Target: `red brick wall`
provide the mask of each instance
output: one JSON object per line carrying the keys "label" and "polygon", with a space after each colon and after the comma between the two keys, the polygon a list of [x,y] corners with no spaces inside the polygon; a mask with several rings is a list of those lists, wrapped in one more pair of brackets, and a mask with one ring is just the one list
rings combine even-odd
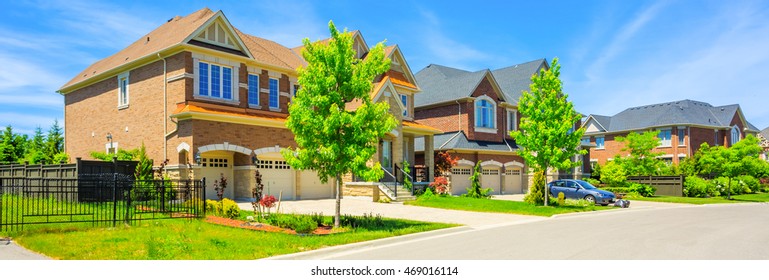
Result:
{"label": "red brick wall", "polygon": [[468,124],[469,112],[472,111],[472,102],[460,102],[460,104],[453,103],[438,107],[426,109],[421,109],[415,110],[415,120],[419,123],[434,127],[442,130],[446,132],[462,130],[466,135],[469,133],[468,128]]}
{"label": "red brick wall", "polygon": [[230,144],[244,147],[252,150],[261,148],[278,146],[283,147],[296,147],[293,134],[288,129],[267,127],[199,120],[189,120],[184,122],[185,126],[189,125],[191,130],[191,134],[194,138],[194,146],[192,146],[193,153],[200,147],[212,144],[220,144],[227,142]]}
{"label": "red brick wall", "polygon": [[489,97],[496,102],[497,106],[495,111],[496,113],[496,128],[497,132],[493,134],[475,131],[475,114],[474,105],[469,112],[468,140],[473,140],[488,141],[501,142],[504,137],[504,131],[506,119],[506,110],[498,105],[503,101],[500,94],[496,92],[487,78],[484,78],[471,95],[473,97],[479,97],[485,95]]}
{"label": "red brick wall", "polygon": [[[129,108],[117,110],[118,100],[117,75],[65,95],[65,148],[72,160],[78,157],[90,159],[90,151],[105,152],[106,135],[109,131],[113,137],[113,142],[117,142],[120,149],[135,149],[144,143],[149,157],[158,162],[163,161],[163,140],[164,134],[163,121],[164,107],[172,113],[177,102],[183,101],[185,79],[169,83],[167,87],[168,103],[163,105],[163,61],[159,60],[130,71],[129,78]],[[184,73],[191,62],[186,61],[191,57],[185,52],[168,57],[166,68],[168,77]],[[168,131],[173,130],[174,124],[168,121]],[[176,148],[169,145],[169,150]]]}

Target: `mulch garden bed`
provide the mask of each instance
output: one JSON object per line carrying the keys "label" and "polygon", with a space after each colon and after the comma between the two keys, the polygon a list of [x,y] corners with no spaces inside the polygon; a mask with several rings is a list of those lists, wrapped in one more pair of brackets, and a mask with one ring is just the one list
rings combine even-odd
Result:
{"label": "mulch garden bed", "polygon": [[[222,225],[252,230],[264,231],[269,232],[276,232],[295,235],[297,234],[294,230],[278,227],[272,225],[259,223],[255,223],[215,216],[206,216],[205,222]],[[310,234],[315,235],[326,235],[334,233],[338,233],[340,231],[334,231],[332,226],[324,226],[323,227],[319,227]]]}

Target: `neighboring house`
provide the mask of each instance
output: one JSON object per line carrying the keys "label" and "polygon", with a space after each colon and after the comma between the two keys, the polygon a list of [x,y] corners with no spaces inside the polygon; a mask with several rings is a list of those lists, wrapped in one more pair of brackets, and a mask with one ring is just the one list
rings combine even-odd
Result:
{"label": "neighboring house", "polygon": [[[416,77],[423,93],[415,97],[415,117],[417,122],[442,129],[448,132],[434,136],[434,151],[448,151],[451,155],[459,157],[459,162],[451,171],[452,194],[464,194],[470,185],[469,178],[476,162],[480,161],[482,168],[482,184],[484,188],[492,188],[495,194],[508,194],[523,193],[527,190],[526,165],[523,158],[518,155],[518,147],[508,133],[518,129],[520,115],[518,111],[518,101],[523,91],[529,89],[531,76],[549,67],[546,59],[537,60],[492,71],[487,69],[473,72],[432,64],[416,73]],[[417,156],[416,164],[422,164],[420,157],[431,153],[425,153],[423,142],[418,140],[416,144]]]}
{"label": "neighboring house", "polygon": [[757,136],[759,139],[760,146],[763,148],[763,153],[762,151],[761,158],[764,160],[769,161],[769,127],[768,127],[764,129],[760,131],[760,132]]}
{"label": "neighboring house", "polygon": [[[262,174],[266,192],[287,200],[334,197],[333,178],[323,184],[313,170],[293,170],[280,155],[281,148],[296,146],[293,135],[285,126],[290,101],[299,88],[296,68],[307,64],[300,55],[301,47],[291,49],[269,40],[246,34],[233,27],[223,13],[204,8],[184,17],[175,17],[119,52],[94,63],[63,86],[59,91],[65,97],[65,150],[73,157],[89,158],[89,152],[137,148],[144,142],[149,157],[157,164],[169,158],[166,169],[172,178],[207,178],[207,197],[214,197],[213,182],[223,176],[228,180],[225,198],[250,198],[256,168]],[[442,131],[413,122],[413,98],[420,91],[397,45],[387,47],[386,56],[392,60],[391,71],[376,78],[372,95],[374,102],[388,102],[399,125],[380,141],[379,154],[373,159],[388,166],[405,158],[413,161],[413,141],[420,136],[432,141],[432,135]],[[358,57],[364,57],[369,49],[359,31],[353,33]],[[104,139],[108,132],[112,137],[111,142]]]}
{"label": "neighboring house", "polygon": [[689,100],[677,101],[629,108],[613,116],[589,115],[584,124],[586,131],[582,143],[590,143],[595,146],[590,152],[593,163],[604,164],[616,155],[626,156],[629,152],[621,151],[624,147],[624,143],[616,141],[616,137],[624,136],[634,131],[640,133],[651,130],[658,131],[658,137],[662,143],[653,151],[664,153],[660,157],[670,164],[677,164],[686,157],[692,156],[702,144],[730,146],[743,138],[748,134],[755,134],[760,131],[746,120],[740,106],[736,104],[716,107],[704,102]]}

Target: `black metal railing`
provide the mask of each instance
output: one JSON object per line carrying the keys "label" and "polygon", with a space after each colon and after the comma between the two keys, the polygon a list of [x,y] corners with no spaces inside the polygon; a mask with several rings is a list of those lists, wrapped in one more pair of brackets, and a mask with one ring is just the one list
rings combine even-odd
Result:
{"label": "black metal railing", "polygon": [[63,224],[68,223],[85,224],[93,226],[115,226],[119,222],[133,225],[136,221],[153,219],[190,218],[204,217],[204,201],[205,195],[204,180],[158,180],[136,181],[122,174],[99,174],[97,175],[82,175],[76,178],[0,178],[0,231],[15,231],[24,230],[26,226],[36,226],[44,224]]}
{"label": "black metal railing", "polygon": [[384,175],[382,179],[380,179],[380,183],[393,193],[394,198],[397,198],[397,194],[398,180],[397,176],[390,171],[391,170],[398,170],[397,165],[393,165],[395,166],[392,168],[388,168],[382,167],[383,172],[384,170]]}

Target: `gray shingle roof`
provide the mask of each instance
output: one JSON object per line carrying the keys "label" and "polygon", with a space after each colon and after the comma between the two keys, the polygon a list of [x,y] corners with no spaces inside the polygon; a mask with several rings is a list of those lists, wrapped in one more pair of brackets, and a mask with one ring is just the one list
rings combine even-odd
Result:
{"label": "gray shingle roof", "polygon": [[[514,151],[518,149],[517,145],[512,141],[506,139],[502,142],[477,141],[469,140],[463,132],[459,132],[449,132],[442,134],[434,135],[434,149],[437,151],[441,150],[462,149],[485,151]],[[415,151],[424,152],[424,138],[415,138],[414,143]]]}
{"label": "gray shingle roof", "polygon": [[765,139],[769,139],[769,127],[766,128],[762,130],[761,130],[759,134],[765,138]]}
{"label": "gray shingle roof", "polygon": [[451,101],[470,96],[485,74],[489,70],[483,70],[475,72],[470,72],[462,70],[439,65],[432,64],[414,74],[422,93],[414,95],[414,99],[415,107],[417,107]]}
{"label": "gray shingle roof", "polygon": [[[733,116],[739,109],[739,105],[730,105],[715,107],[710,104],[704,102],[689,100],[683,100],[664,103],[647,105],[629,108],[611,117],[596,115],[590,115],[605,128],[607,132],[637,130],[642,129],[664,126],[683,125],[698,125],[716,127],[725,127],[729,126]],[[752,130],[758,131],[753,125],[748,122],[748,128]]]}
{"label": "gray shingle roof", "polygon": [[539,72],[542,67],[548,67],[546,59],[538,59],[533,61],[527,62],[512,66],[491,71],[507,98],[512,104],[517,105],[523,91],[528,91],[530,88],[531,76]]}
{"label": "gray shingle roof", "polygon": [[[418,107],[452,101],[470,96],[480,81],[489,70],[483,70],[472,72],[440,65],[431,64],[415,74],[418,85],[423,91],[419,94],[415,95],[415,107]],[[529,90],[530,79],[532,75],[538,72],[541,67],[547,67],[547,63],[545,59],[536,60],[491,71],[491,74],[497,82],[505,97],[511,104],[516,106],[523,90]]]}

